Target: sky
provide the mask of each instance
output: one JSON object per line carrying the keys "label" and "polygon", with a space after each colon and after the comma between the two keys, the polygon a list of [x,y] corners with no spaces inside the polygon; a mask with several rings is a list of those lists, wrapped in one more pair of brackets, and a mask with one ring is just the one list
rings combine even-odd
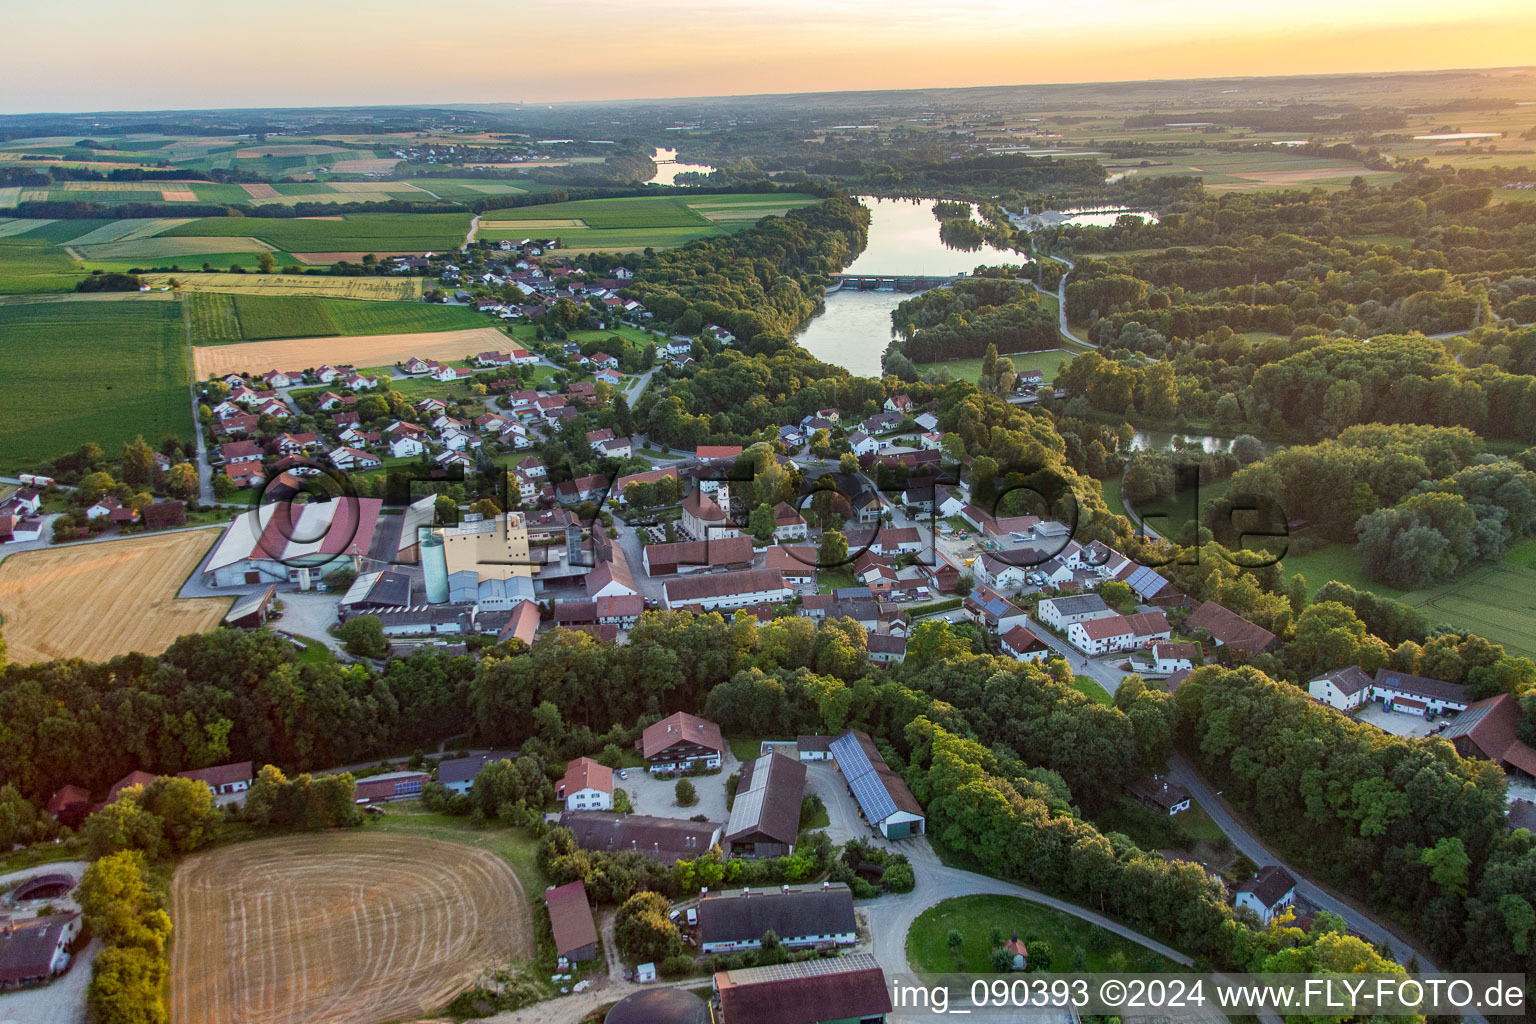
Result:
{"label": "sky", "polygon": [[462,0],[440,7],[413,0],[159,0],[69,0],[65,17],[50,3],[12,3],[4,18],[11,46],[0,68],[0,113],[25,112],[585,100],[1461,68],[1524,65],[1536,60],[1536,3],[1526,0],[1287,0],[1282,5],[1223,0],[929,0],[774,0],[598,0],[532,4],[514,0]]}

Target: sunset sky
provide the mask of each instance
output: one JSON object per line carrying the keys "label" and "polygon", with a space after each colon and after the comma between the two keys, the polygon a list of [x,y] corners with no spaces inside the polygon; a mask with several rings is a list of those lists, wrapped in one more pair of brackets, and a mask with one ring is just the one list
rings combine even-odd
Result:
{"label": "sunset sky", "polygon": [[953,0],[944,4],[883,0],[742,2],[738,0],[592,0],[571,4],[530,4],[509,0],[462,0],[440,9],[406,0],[157,0],[129,5],[103,0],[74,0],[67,4],[10,4],[4,19],[11,48],[0,69],[0,108],[3,112],[569,100],[1152,79],[1505,66],[1536,60],[1536,4],[1528,0],[1350,0],[1293,0],[1273,6],[1218,0],[1077,0],[1047,5],[1029,0]]}

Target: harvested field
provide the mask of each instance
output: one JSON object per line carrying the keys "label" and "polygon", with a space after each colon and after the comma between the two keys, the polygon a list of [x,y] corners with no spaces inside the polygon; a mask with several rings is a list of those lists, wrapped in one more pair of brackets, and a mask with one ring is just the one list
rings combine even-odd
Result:
{"label": "harvested field", "polygon": [[246,191],[251,198],[256,199],[273,199],[279,197],[279,193],[269,184],[242,184],[240,187]]}
{"label": "harvested field", "polygon": [[167,202],[195,202],[198,198],[194,192],[188,189],[180,190],[174,190],[166,189],[162,191],[162,198]]}
{"label": "harvested field", "polygon": [[82,259],[90,260],[144,260],[195,255],[273,251],[272,246],[251,236],[171,236],[128,239],[112,242],[78,247]]}
{"label": "harvested field", "polygon": [[171,916],[176,931],[170,975],[171,1019],[178,1024],[311,1024],[373,1024],[431,1014],[474,981],[487,964],[531,956],[533,947],[527,899],[510,865],[492,853],[461,844],[419,837],[356,831],[265,839],[197,853],[178,868],[171,885]]}
{"label": "harvested field", "polygon": [[145,190],[145,183],[141,181],[66,181],[54,186],[67,191],[120,192],[132,192]]}
{"label": "harvested field", "polygon": [[421,279],[412,277],[362,278],[248,274],[198,274],[145,275],[144,280],[153,286],[164,284],[174,277],[179,281],[183,292],[209,292],[239,294],[312,295],[342,298],[376,300],[413,300],[421,297]]}
{"label": "harvested field", "polygon": [[0,188],[0,208],[9,208],[14,207],[19,200],[22,189],[18,186],[6,186]]}
{"label": "harvested field", "polygon": [[[333,192],[344,193],[412,192],[419,191],[416,187],[404,182],[351,182],[332,181],[323,183]],[[395,161],[387,161],[392,166]],[[352,161],[360,163],[368,161]]]}
{"label": "harvested field", "polygon": [[18,664],[73,656],[97,661],[132,652],[158,654],[180,635],[212,630],[232,604],[232,598],[176,599],[176,593],[220,535],[215,528],[16,553],[0,563],[0,607],[10,659]]}
{"label": "harvested field", "polygon": [[329,221],[344,221],[343,217],[339,215],[331,215],[327,216],[308,216],[296,218],[302,220]]}
{"label": "harvested field", "polygon": [[390,365],[413,356],[443,360],[459,360],[469,353],[496,349],[508,343],[507,335],[491,327],[452,331],[380,335],[299,338],[199,347],[193,353],[195,378],[201,380],[234,372],[262,372],[280,366],[310,366],[325,362],[335,364],[345,363],[365,367]]}
{"label": "harvested field", "polygon": [[370,253],[380,258],[401,255],[416,255],[418,250],[368,250],[366,251],[295,252],[291,254],[302,263],[318,265],[328,265],[344,260],[352,262],[360,262],[364,256]]}

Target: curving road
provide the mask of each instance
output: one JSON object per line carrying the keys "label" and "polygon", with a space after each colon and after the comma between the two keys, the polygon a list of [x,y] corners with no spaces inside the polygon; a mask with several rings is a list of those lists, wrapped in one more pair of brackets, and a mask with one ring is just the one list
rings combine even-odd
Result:
{"label": "curving road", "polygon": [[1405,962],[1411,954],[1417,956],[1427,974],[1438,970],[1427,953],[1409,943],[1390,927],[1374,919],[1357,905],[1346,901],[1317,884],[1273,853],[1238,821],[1226,803],[1214,793],[1183,754],[1175,753],[1170,759],[1169,776],[1188,791],[1241,853],[1258,865],[1277,864],[1297,879],[1296,893],[1307,903],[1343,917],[1352,929],[1372,942],[1389,944],[1395,958]]}

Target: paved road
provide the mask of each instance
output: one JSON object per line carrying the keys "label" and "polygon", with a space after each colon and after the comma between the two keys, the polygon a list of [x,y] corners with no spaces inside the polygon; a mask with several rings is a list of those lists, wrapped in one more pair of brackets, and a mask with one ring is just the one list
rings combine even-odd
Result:
{"label": "paved road", "polygon": [[1390,928],[1369,916],[1364,910],[1316,884],[1293,866],[1280,859],[1238,821],[1226,803],[1212,791],[1191,763],[1181,754],[1175,753],[1170,760],[1169,776],[1186,789],[1242,853],[1257,865],[1278,864],[1297,879],[1297,894],[1308,903],[1346,918],[1352,929],[1371,941],[1389,943],[1394,956],[1405,963],[1415,953],[1427,973],[1438,970],[1429,956],[1422,950],[1411,945]]}

